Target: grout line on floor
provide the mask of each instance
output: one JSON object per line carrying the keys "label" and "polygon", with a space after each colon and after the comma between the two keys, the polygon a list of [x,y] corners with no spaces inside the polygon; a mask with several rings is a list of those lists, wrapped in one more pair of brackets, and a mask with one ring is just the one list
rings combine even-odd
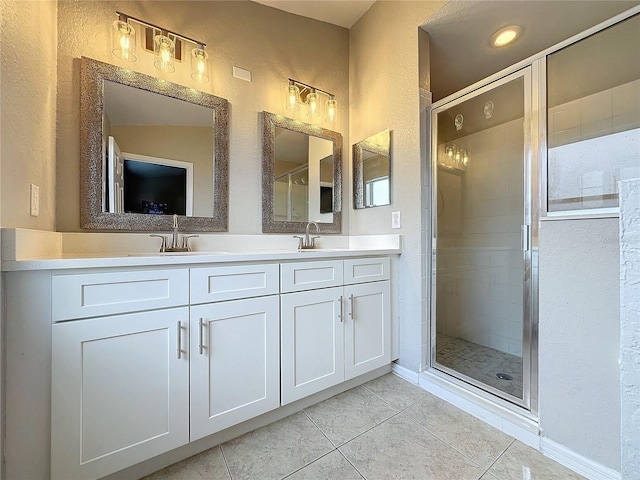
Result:
{"label": "grout line on floor", "polygon": [[219,444],[218,447],[219,448],[223,458],[223,460],[227,469],[227,470],[229,477],[230,480],[233,480],[233,477],[231,473],[230,468],[223,449],[222,446],[222,444]]}
{"label": "grout line on floor", "polygon": [[304,408],[302,411],[311,422],[322,434],[331,444],[334,448],[335,449],[339,448],[338,447],[327,435],[316,423],[310,416],[306,411]]}
{"label": "grout line on floor", "polygon": [[[363,479],[363,480],[367,480],[363,473],[357,468],[355,464],[351,462],[343,452],[338,448],[337,449],[338,453],[352,466]],[[347,443],[343,444],[346,445],[346,444]]]}
{"label": "grout line on floor", "polygon": [[488,473],[494,477],[497,478],[496,476],[491,473],[490,474],[489,471],[498,461],[506,452],[513,444],[516,440],[514,437],[511,442],[509,444],[492,463],[485,471],[480,478]]}
{"label": "grout line on floor", "polygon": [[481,469],[485,468],[476,461],[461,451],[457,448],[450,444],[435,433],[425,426],[414,420],[407,415],[400,411],[400,415],[402,415],[411,422],[418,427],[424,430],[450,448],[454,450],[477,466]]}
{"label": "grout line on floor", "polygon": [[337,447],[324,454],[312,461],[299,468],[281,478],[284,480],[292,476],[296,473],[305,468],[306,468],[316,462],[325,457],[333,452],[337,451]]}

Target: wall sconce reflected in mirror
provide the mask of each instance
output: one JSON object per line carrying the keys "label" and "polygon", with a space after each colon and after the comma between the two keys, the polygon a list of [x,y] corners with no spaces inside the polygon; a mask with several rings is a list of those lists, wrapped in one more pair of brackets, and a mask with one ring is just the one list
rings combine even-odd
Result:
{"label": "wall sconce reflected in mirror", "polygon": [[133,62],[137,60],[136,53],[136,29],[132,23],[136,23],[147,29],[147,34],[152,34],[153,42],[154,66],[160,71],[170,73],[175,72],[175,62],[181,58],[182,41],[193,44],[195,48],[191,51],[191,78],[201,83],[209,82],[208,55],[205,51],[206,44],[190,38],[117,11],[118,19],[112,25],[112,54],[124,60]]}
{"label": "wall sconce reflected in mirror", "polygon": [[305,105],[308,109],[309,116],[313,118],[321,115],[322,106],[319,95],[322,94],[328,98],[325,104],[326,120],[333,123],[337,117],[337,102],[334,95],[330,93],[290,78],[289,77],[287,89],[287,102],[286,109],[294,112],[300,110],[300,105]]}
{"label": "wall sconce reflected in mirror", "polygon": [[438,158],[438,165],[445,168],[447,170],[466,171],[469,163],[469,154],[467,150],[463,148],[459,148],[455,143],[450,143],[445,146],[444,151],[445,155]]}

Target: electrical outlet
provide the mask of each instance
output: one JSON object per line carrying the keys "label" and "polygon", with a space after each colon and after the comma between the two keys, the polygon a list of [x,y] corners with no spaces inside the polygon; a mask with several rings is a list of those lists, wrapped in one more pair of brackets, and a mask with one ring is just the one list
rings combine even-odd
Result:
{"label": "electrical outlet", "polygon": [[392,212],[392,215],[391,228],[396,229],[400,229],[401,227],[401,214],[398,210],[398,212]]}
{"label": "electrical outlet", "polygon": [[39,216],[39,203],[40,201],[39,186],[30,183],[30,216]]}

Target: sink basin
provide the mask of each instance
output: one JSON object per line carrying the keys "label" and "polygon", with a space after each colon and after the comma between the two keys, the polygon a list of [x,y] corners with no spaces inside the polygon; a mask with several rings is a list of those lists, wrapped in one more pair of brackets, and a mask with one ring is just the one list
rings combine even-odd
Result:
{"label": "sink basin", "polygon": [[207,252],[194,251],[189,252],[162,252],[140,253],[131,253],[126,256],[133,257],[153,257],[176,256],[183,256],[206,255],[225,255],[230,252],[213,251]]}
{"label": "sink basin", "polygon": [[297,251],[299,252],[334,252],[347,251],[350,249],[348,248],[315,248],[311,249],[301,249]]}

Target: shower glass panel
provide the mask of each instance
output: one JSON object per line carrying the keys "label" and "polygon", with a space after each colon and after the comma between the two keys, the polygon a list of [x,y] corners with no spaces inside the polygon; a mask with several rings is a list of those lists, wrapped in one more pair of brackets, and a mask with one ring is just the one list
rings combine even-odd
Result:
{"label": "shower glass panel", "polygon": [[525,69],[454,100],[433,110],[434,163],[433,167],[434,195],[433,247],[435,254],[432,282],[435,324],[432,323],[435,345],[432,349],[432,367],[524,407],[529,405],[529,317],[528,310],[530,281],[529,229],[530,220],[527,151],[525,147],[525,126],[529,124],[530,70]]}

